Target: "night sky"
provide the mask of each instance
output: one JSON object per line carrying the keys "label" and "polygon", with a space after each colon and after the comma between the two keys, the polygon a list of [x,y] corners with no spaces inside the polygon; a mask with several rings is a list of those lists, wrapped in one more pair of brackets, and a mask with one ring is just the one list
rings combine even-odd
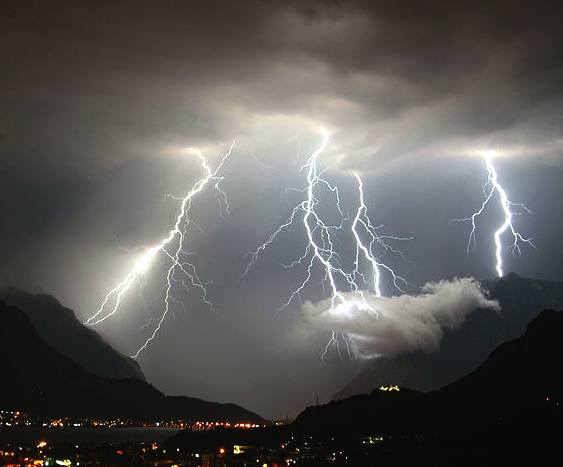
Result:
{"label": "night sky", "polygon": [[[472,214],[483,200],[482,186],[487,175],[480,151],[495,151],[497,172],[512,201],[525,203],[532,213],[514,218],[522,234],[533,238],[538,250],[523,245],[521,257],[505,254],[505,271],[532,278],[563,280],[560,232],[563,227],[563,38],[560,25],[563,9],[560,2],[404,2],[398,1],[342,2],[40,1],[4,1],[0,4],[0,279],[6,284],[54,295],[85,321],[96,310],[107,291],[126,274],[143,247],[152,245],[168,232],[177,214],[178,202],[166,195],[184,196],[202,174],[196,159],[185,148],[198,147],[214,167],[233,139],[238,142],[224,167],[222,187],[229,197],[230,216],[223,216],[211,189],[195,200],[192,216],[197,225],[189,231],[186,244],[219,312],[209,312],[198,293],[177,292],[181,302],[175,304],[156,341],[138,358],[148,380],[164,392],[239,403],[267,417],[293,416],[306,404],[330,399],[363,364],[331,353],[322,363],[320,359],[328,335],[311,329],[298,301],[279,313],[278,309],[303,277],[303,270],[288,271],[280,265],[298,258],[306,244],[302,225],[288,230],[263,255],[245,278],[240,279],[252,251],[290,214],[304,193],[286,188],[304,188],[307,178],[299,169],[321,140],[316,128],[323,124],[330,132],[329,146],[319,161],[325,177],[340,187],[344,214],[353,215],[358,200],[353,171],[362,175],[370,217],[388,233],[415,238],[399,245],[409,261],[394,256],[387,260],[410,282],[410,294],[427,282],[457,277],[494,278],[493,234],[502,213],[495,202],[480,221],[475,252],[466,253],[469,226],[448,221]],[[110,343],[127,355],[135,351],[148,335],[141,325],[161,311],[163,266],[158,260],[144,279],[132,288],[121,312],[96,328]],[[317,302],[324,296],[314,284],[301,298]],[[396,293],[386,281],[384,294]]]}

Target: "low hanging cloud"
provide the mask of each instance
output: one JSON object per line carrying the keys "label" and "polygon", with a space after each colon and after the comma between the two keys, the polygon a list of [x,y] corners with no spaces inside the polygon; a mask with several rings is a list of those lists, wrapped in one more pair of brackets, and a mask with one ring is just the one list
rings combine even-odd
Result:
{"label": "low hanging cloud", "polygon": [[307,302],[303,304],[302,310],[311,331],[325,333],[333,331],[341,332],[346,336],[352,353],[359,358],[375,358],[379,356],[392,357],[404,352],[419,350],[430,352],[438,350],[445,329],[459,328],[470,313],[480,307],[500,311],[499,301],[489,299],[478,281],[473,278],[453,278],[455,279],[426,283],[419,295],[402,295],[388,298],[365,294],[369,309],[359,301],[357,294],[345,293],[345,297],[356,304],[349,307],[338,306],[331,310],[331,300],[325,300],[317,303]]}

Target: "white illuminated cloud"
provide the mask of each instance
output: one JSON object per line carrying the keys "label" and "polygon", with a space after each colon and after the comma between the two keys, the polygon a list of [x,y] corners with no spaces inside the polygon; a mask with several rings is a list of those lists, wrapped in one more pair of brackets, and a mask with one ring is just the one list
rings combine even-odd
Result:
{"label": "white illuminated cloud", "polygon": [[[430,352],[438,350],[445,329],[459,327],[470,313],[479,308],[486,308],[499,311],[500,307],[498,302],[487,297],[479,282],[472,278],[455,278],[449,281],[430,282],[424,285],[420,295],[403,295],[387,298],[364,293],[369,307],[362,306],[360,301],[356,300],[359,306],[336,307],[332,310],[330,299],[315,303],[307,302],[303,304],[302,311],[311,330],[315,332],[326,333],[334,330],[344,333],[349,343],[352,353],[359,358],[391,357],[404,352],[419,350]],[[347,292],[346,297],[353,303],[355,294]]]}

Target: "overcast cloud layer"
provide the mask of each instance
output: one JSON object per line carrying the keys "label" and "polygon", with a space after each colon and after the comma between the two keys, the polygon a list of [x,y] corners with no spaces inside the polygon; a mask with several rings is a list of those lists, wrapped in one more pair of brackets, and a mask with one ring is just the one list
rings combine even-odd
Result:
{"label": "overcast cloud layer", "polygon": [[[213,195],[202,193],[193,215],[200,229],[190,233],[190,245],[213,300],[222,312],[210,315],[196,294],[185,297],[185,310],[178,305],[156,344],[139,360],[150,381],[165,391],[240,403],[267,416],[293,415],[318,394],[326,401],[357,369],[357,362],[319,361],[327,336],[308,336],[305,342],[295,343],[295,327],[303,322],[298,302],[282,313],[275,312],[301,278],[302,271],[286,271],[280,265],[298,257],[304,246],[303,230],[295,226],[266,253],[244,281],[237,281],[248,259],[243,256],[264,240],[301,198],[299,192],[283,192],[288,187],[303,187],[304,174],[297,169],[320,141],[315,126],[323,124],[331,131],[331,142],[320,163],[328,178],[342,187],[344,211],[354,212],[357,201],[351,170],[362,172],[370,214],[387,232],[416,237],[402,247],[412,263],[390,260],[414,286],[456,276],[493,277],[491,234],[499,222],[494,208],[482,219],[475,252],[466,256],[467,225],[448,223],[449,219],[469,215],[481,201],[484,167],[475,150],[497,149],[499,177],[515,202],[525,202],[533,213],[516,219],[523,234],[533,236],[539,251],[524,249],[522,258],[505,257],[506,272],[547,279],[563,279],[561,246],[563,183],[563,76],[560,2],[495,1],[491,2],[328,2],[30,1],[4,1],[0,7],[0,214],[0,275],[9,283],[54,294],[85,320],[97,308],[104,293],[125,275],[141,248],[164,236],[179,205],[165,194],[185,194],[202,172],[184,148],[199,146],[214,164],[234,137],[238,140],[232,157],[225,166],[223,187],[230,196],[232,217],[222,220]],[[143,299],[135,288],[122,314],[98,330],[123,352],[131,353],[145,337],[139,326],[161,309],[161,271],[157,266],[147,278]],[[316,303],[324,298],[316,285],[302,298]]]}

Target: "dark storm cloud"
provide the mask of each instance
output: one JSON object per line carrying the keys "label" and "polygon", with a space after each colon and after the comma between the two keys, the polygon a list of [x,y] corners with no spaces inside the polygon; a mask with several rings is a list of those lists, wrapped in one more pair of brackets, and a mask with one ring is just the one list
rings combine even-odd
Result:
{"label": "dark storm cloud", "polygon": [[[212,294],[228,317],[216,322],[200,312],[197,299],[190,303],[196,322],[180,314],[181,325],[166,330],[168,339],[142,358],[150,378],[164,389],[244,403],[269,415],[295,412],[315,390],[328,398],[351,369],[345,365],[315,367],[323,342],[313,341],[291,353],[292,318],[271,315],[300,277],[286,275],[278,266],[304,247],[298,227],[267,255],[245,282],[235,282],[246,264],[242,255],[255,247],[288,212],[292,195],[279,198],[286,186],[303,186],[297,167],[319,138],[311,126],[320,122],[330,127],[332,145],[323,160],[352,204],[356,195],[345,174],[351,168],[366,172],[367,200],[379,220],[396,233],[418,237],[405,248],[416,263],[403,266],[415,284],[463,274],[485,277],[492,273],[486,230],[479,238],[480,250],[467,259],[463,226],[448,227],[448,219],[468,214],[479,203],[482,168],[478,160],[464,157],[473,150],[491,146],[509,155],[499,162],[503,179],[515,201],[527,201],[535,214],[518,222],[535,237],[540,250],[506,262],[532,275],[560,279],[557,234],[563,224],[555,201],[562,198],[563,37],[560,33],[561,2],[413,2],[379,1],[292,2],[4,1],[0,7],[0,208],[2,217],[0,273],[24,287],[38,287],[56,294],[86,318],[104,293],[130,265],[132,253],[122,249],[149,244],[162,235],[177,206],[164,198],[165,193],[184,194],[200,171],[180,148],[199,145],[213,158],[236,136],[239,141],[231,165],[226,165],[225,189],[231,197],[233,217],[228,223],[218,219],[213,197],[203,197],[197,217],[205,232],[193,238],[202,261],[202,277],[213,279]],[[134,303],[128,315],[101,331],[129,353],[139,337]],[[311,382],[293,387],[282,401],[271,386],[294,380]],[[265,395],[257,403],[256,392],[236,379],[237,361],[241,371]],[[213,342],[203,356],[198,351],[203,335]],[[178,361],[176,369],[163,370],[170,358]]]}
{"label": "dark storm cloud", "polygon": [[[384,154],[393,158],[445,137],[475,136],[513,127],[536,107],[561,95],[562,72],[558,57],[562,46],[555,7],[544,3],[533,8],[527,2],[491,3],[481,6],[460,2],[429,2],[407,5],[403,2],[270,3],[264,2],[159,2],[117,2],[101,6],[79,2],[39,2],[25,5],[20,2],[5,7],[3,37],[5,64],[3,88],[10,96],[4,106],[8,111],[26,108],[24,124],[36,127],[38,143],[62,145],[69,158],[90,156],[89,161],[136,155],[147,143],[181,136],[210,142],[233,134],[250,115],[280,113],[308,115],[346,131],[375,132],[374,141],[381,140],[390,123],[413,135],[385,138]],[[412,126],[422,125],[424,135],[418,136]],[[72,142],[62,136],[69,131],[76,135]],[[374,144],[365,135],[362,144]]]}

